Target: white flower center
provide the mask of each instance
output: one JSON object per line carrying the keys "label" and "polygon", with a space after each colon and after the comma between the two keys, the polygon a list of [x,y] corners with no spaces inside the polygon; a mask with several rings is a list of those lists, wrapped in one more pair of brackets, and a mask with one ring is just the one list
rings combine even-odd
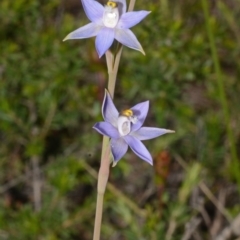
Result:
{"label": "white flower center", "polygon": [[103,22],[106,27],[113,28],[117,25],[119,18],[119,11],[116,3],[114,2],[109,1],[105,7],[105,10],[103,16]]}
{"label": "white flower center", "polygon": [[118,119],[117,123],[118,127],[118,130],[121,136],[124,136],[130,133],[131,127],[131,121],[127,118],[129,117],[123,116],[119,116]]}
{"label": "white flower center", "polygon": [[125,136],[129,134],[131,130],[131,123],[133,124],[137,123],[138,120],[136,116],[134,116],[132,110],[129,109],[124,111],[119,115],[117,122],[117,127],[119,132],[121,136]]}

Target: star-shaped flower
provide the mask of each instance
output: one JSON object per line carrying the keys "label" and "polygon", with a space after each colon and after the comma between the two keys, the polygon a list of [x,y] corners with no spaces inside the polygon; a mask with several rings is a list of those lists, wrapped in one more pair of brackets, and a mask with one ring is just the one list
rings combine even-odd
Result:
{"label": "star-shaped flower", "polygon": [[149,152],[141,141],[144,140],[152,139],[167,133],[172,133],[175,131],[160,128],[146,127],[142,127],[148,112],[149,106],[149,101],[142,102],[129,109],[123,111],[119,113],[116,108],[108,92],[106,90],[105,97],[103,103],[102,110],[102,114],[105,121],[96,123],[93,128],[103,135],[107,136],[111,138],[110,145],[111,143],[111,152],[113,156],[114,162],[113,164],[116,165],[119,160],[125,155],[129,146],[135,154],[145,161],[152,165],[153,161],[151,156]]}
{"label": "star-shaped flower", "polygon": [[114,40],[115,39],[124,45],[128,47],[139,51],[144,54],[143,48],[131,30],[128,29],[137,24],[143,19],[151,12],[147,11],[140,11],[126,12],[126,0],[122,0],[108,1],[105,7],[101,4],[94,0],[81,0],[86,14],[91,23],[88,24],[70,33],[63,41],[70,39],[79,39],[88,38],[96,36],[95,44],[99,57],[105,54],[105,53],[111,46]]}

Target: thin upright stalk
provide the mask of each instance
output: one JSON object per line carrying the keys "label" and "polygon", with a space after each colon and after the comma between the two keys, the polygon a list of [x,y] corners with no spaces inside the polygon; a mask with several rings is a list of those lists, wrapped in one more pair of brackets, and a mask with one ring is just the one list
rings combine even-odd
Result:
{"label": "thin upright stalk", "polygon": [[220,103],[221,103],[224,115],[224,119],[227,126],[227,134],[230,147],[230,151],[232,160],[232,164],[230,170],[233,173],[234,177],[238,184],[238,188],[240,189],[240,170],[239,161],[237,156],[237,152],[235,140],[233,132],[231,125],[231,122],[229,110],[229,106],[226,95],[225,90],[223,77],[220,65],[214,36],[213,31],[211,24],[209,10],[208,0],[202,0],[202,5],[205,19],[207,32],[210,44],[211,52],[214,65],[214,68],[216,73],[217,85],[220,99]]}
{"label": "thin upright stalk", "polygon": [[131,0],[129,4],[128,12],[129,11],[133,11],[135,4],[136,0]]}
{"label": "thin upright stalk", "polygon": [[[93,240],[100,240],[100,236],[102,217],[103,203],[105,191],[109,175],[109,167],[111,162],[110,157],[110,151],[109,138],[105,136],[103,137],[102,150],[101,163],[98,176],[97,201],[96,212],[94,229],[94,233]],[[115,89],[118,66],[115,65],[113,61],[114,60],[110,52],[106,53],[109,79],[108,80],[108,90],[112,98],[114,97],[114,93]],[[118,62],[117,60],[117,65],[119,65],[120,56]]]}
{"label": "thin upright stalk", "polygon": [[94,229],[94,233],[93,240],[98,240],[100,239],[100,235],[102,218],[103,203],[104,195],[109,175],[110,155],[109,139],[106,137],[103,138],[102,150],[101,165],[99,171],[98,177],[97,196],[96,212]]}
{"label": "thin upright stalk", "polygon": [[34,156],[32,157],[33,173],[33,183],[32,181],[33,187],[33,196],[34,208],[36,212],[39,212],[41,209],[41,181],[40,177],[41,173],[39,165],[39,158],[38,156]]}
{"label": "thin upright stalk", "polygon": [[[101,163],[98,175],[97,201],[96,210],[94,230],[93,240],[98,240],[100,239],[100,235],[102,219],[103,204],[104,196],[105,191],[109,175],[109,168],[111,161],[110,156],[110,151],[109,138],[105,136],[103,138],[102,148]],[[121,46],[118,50],[116,55],[114,59],[112,52],[108,51],[107,50],[106,57],[108,73],[108,91],[112,98],[114,98],[114,96],[117,74],[118,70],[121,56],[123,47]],[[129,6],[129,11],[133,10],[135,4],[135,0],[131,0]]]}

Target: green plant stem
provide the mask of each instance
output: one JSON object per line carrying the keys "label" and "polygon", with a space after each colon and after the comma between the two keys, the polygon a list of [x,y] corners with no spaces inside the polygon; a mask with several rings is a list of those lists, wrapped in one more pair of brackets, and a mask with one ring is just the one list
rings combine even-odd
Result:
{"label": "green plant stem", "polygon": [[233,132],[231,126],[231,122],[227,99],[224,87],[224,82],[222,74],[216,47],[215,40],[212,27],[211,25],[210,18],[208,0],[202,0],[202,5],[205,19],[207,32],[210,44],[211,52],[214,64],[215,71],[216,73],[217,83],[220,100],[222,107],[224,115],[224,119],[227,126],[227,134],[230,147],[230,151],[232,160],[232,164],[230,170],[233,174],[234,177],[238,184],[238,188],[240,188],[240,168],[238,159],[237,154],[236,146]]}
{"label": "green plant stem", "polygon": [[[101,225],[102,219],[103,203],[105,190],[106,188],[109,175],[109,167],[111,162],[110,157],[110,151],[109,138],[105,136],[103,138],[102,148],[101,163],[98,176],[97,200],[96,211],[94,230],[93,240],[99,240],[100,238]],[[114,59],[112,52],[108,51],[106,53],[106,57],[108,72],[108,91],[112,98],[114,98],[114,95],[117,75],[121,56],[123,47],[121,46],[118,50],[116,55]],[[132,11],[134,7],[135,3],[135,0],[131,0],[130,2],[128,11]]]}

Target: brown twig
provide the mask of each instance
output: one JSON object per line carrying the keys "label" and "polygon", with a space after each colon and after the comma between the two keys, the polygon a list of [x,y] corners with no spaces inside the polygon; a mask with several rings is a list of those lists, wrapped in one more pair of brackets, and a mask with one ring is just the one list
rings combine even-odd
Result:
{"label": "brown twig", "polygon": [[[228,221],[229,222],[231,222],[231,217],[227,210],[226,210],[222,204],[213,194],[204,182],[203,181],[199,183],[199,187],[201,190],[207,197],[215,206],[218,210]],[[188,165],[187,164],[179,155],[175,155],[175,158],[178,163],[186,170],[188,169]]]}
{"label": "brown twig", "polygon": [[33,179],[33,198],[34,208],[37,212],[41,210],[41,184],[42,186],[41,179],[41,172],[39,166],[39,157],[37,156],[33,156],[32,159],[33,175],[32,173]]}
{"label": "brown twig", "polygon": [[194,233],[201,222],[201,219],[196,217],[194,217],[186,224],[185,228],[185,232],[182,238],[182,240],[189,240],[193,234]]}
{"label": "brown twig", "polygon": [[223,229],[221,233],[214,239],[216,240],[226,240],[230,239],[233,235],[240,237],[240,215],[239,213],[233,221],[232,221],[230,225]]}

